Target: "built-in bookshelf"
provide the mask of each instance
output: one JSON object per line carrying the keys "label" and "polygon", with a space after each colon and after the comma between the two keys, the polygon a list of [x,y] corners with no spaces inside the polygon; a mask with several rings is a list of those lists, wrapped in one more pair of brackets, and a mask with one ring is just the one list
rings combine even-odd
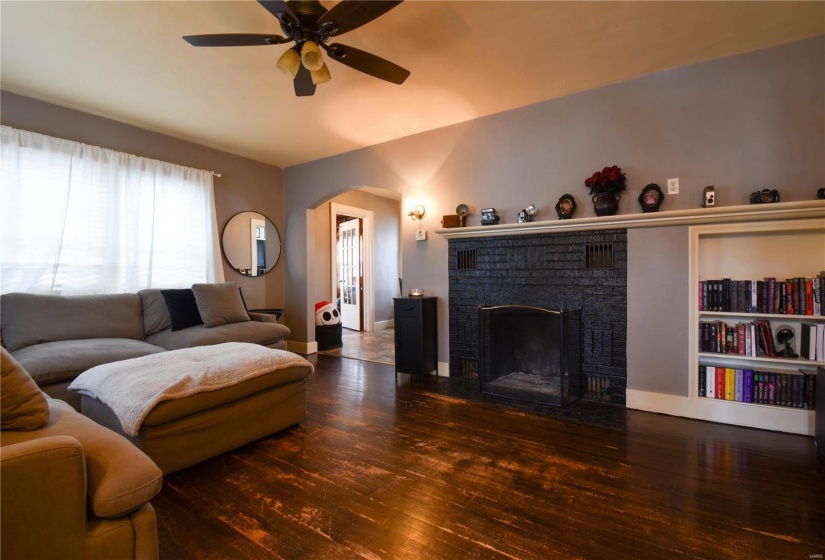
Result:
{"label": "built-in bookshelf", "polygon": [[[813,376],[805,377],[825,361],[781,356],[784,346],[778,343],[776,335],[781,328],[794,331],[793,348],[799,355],[803,323],[825,325],[825,316],[806,309],[806,313],[777,313],[751,311],[775,311],[780,308],[772,303],[756,306],[756,283],[767,288],[769,278],[777,287],[786,282],[816,279],[825,268],[825,218],[692,226],[690,230],[690,350],[689,397],[694,404],[691,416],[707,420],[809,435],[813,435],[814,412],[803,406],[783,406],[778,393],[755,396],[753,386],[749,399],[707,397],[707,380],[701,384],[700,377],[709,366],[726,370],[755,372],[759,381],[764,373],[767,384],[773,374],[779,383],[773,390],[782,390],[782,381],[804,385]],[[715,283],[728,278],[732,285],[753,284],[753,306],[739,304],[722,308],[734,308],[740,311],[719,311],[707,303],[706,282]],[[720,338],[716,345],[708,345],[708,331]],[[821,314],[822,293],[820,284],[818,309]],[[708,329],[709,325],[718,325],[718,330]],[[743,336],[748,331],[747,344]],[[790,310],[783,304],[782,311]]]}

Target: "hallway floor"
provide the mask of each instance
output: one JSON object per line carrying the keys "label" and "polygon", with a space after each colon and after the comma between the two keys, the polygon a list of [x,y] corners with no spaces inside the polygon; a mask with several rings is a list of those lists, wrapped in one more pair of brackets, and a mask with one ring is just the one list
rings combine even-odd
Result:
{"label": "hallway floor", "polygon": [[343,347],[338,349],[319,351],[319,354],[351,358],[367,361],[393,365],[395,361],[394,350],[394,329],[391,328],[372,332],[361,332],[343,329],[342,339]]}

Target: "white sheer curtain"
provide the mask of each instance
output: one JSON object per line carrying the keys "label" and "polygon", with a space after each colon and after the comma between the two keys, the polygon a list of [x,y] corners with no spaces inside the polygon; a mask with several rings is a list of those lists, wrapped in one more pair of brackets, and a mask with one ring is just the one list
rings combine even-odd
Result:
{"label": "white sheer curtain", "polygon": [[187,287],[196,282],[221,282],[223,276],[217,232],[212,172],[195,169],[2,126],[0,152],[0,292],[80,294],[133,292],[150,287],[170,288]]}

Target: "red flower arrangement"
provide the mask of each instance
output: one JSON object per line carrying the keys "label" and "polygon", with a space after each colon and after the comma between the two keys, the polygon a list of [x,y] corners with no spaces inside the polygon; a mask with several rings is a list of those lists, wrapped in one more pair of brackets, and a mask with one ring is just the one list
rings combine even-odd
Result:
{"label": "red flower arrangement", "polygon": [[584,181],[585,186],[590,189],[590,195],[609,193],[618,194],[627,189],[626,180],[626,174],[618,166],[614,165],[610,167],[605,167],[600,171],[598,171]]}

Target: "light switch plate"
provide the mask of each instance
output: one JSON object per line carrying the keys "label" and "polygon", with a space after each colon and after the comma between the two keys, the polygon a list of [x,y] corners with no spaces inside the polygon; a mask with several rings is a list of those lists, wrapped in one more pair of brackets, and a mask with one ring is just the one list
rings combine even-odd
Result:
{"label": "light switch plate", "polygon": [[416,233],[416,240],[419,241],[423,241],[427,239],[427,234],[426,230],[417,230]]}

